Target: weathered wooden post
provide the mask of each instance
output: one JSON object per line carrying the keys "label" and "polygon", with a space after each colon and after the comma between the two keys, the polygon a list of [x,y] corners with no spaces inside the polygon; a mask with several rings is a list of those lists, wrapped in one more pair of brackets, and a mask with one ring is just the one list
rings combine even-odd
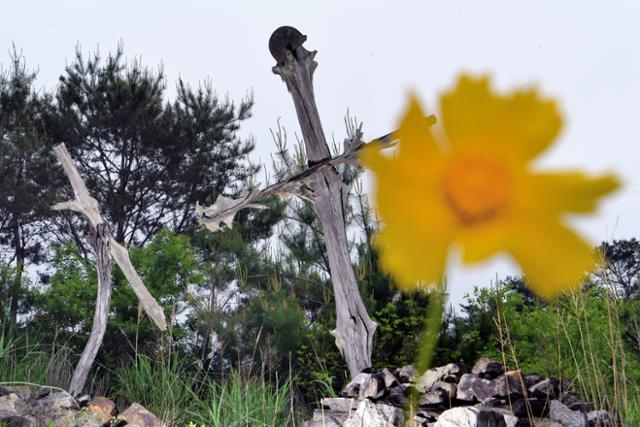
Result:
{"label": "weathered wooden post", "polygon": [[[63,167],[72,187],[75,196],[74,200],[58,203],[51,208],[55,210],[61,210],[68,209],[83,214],[94,229],[100,224],[104,222],[100,213],[97,201],[90,195],[64,144],[60,144],[53,147],[53,151]],[[111,238],[110,243],[110,255],[116,262],[127,279],[132,289],[138,298],[142,307],[148,316],[161,331],[165,331],[167,327],[163,310],[146,288],[131,262],[126,248]]]}
{"label": "weathered wooden post", "polygon": [[91,334],[73,374],[68,391],[71,395],[75,396],[81,393],[84,387],[89,372],[101,345],[105,332],[106,332],[112,288],[112,265],[111,261],[110,250],[112,235],[109,225],[105,223],[99,223],[96,227],[91,239],[95,250],[98,281],[98,288],[94,318],[92,326]]}
{"label": "weathered wooden post", "polygon": [[[355,376],[363,369],[371,366],[372,341],[376,325],[369,317],[359,292],[348,249],[345,222],[343,181],[333,166],[320,169],[309,180],[313,192],[315,209],[319,218],[324,235],[336,304],[337,324],[332,333],[335,337],[337,346],[346,360],[351,376]],[[317,51],[308,51],[301,45],[306,41],[306,37],[293,27],[283,26],[274,31],[269,41],[269,48],[277,63],[272,71],[283,79],[292,97],[302,132],[310,167],[330,159],[331,155],[324,134],[315,102],[312,79],[317,64],[314,60]]]}
{"label": "weathered wooden post", "polygon": [[94,230],[96,235],[95,243],[98,278],[98,286],[97,300],[91,334],[88,342],[75,369],[69,388],[69,394],[78,395],[84,387],[88,373],[101,345],[107,325],[109,304],[111,293],[111,257],[117,263],[132,289],[138,298],[143,309],[154,323],[161,331],[165,331],[167,327],[166,320],[162,308],[148,291],[131,263],[127,249],[113,239],[109,225],[104,222],[98,208],[98,203],[89,193],[64,144],[60,144],[53,147],[53,151],[62,165],[74,192],[74,200],[58,203],[51,208],[57,210],[69,209],[84,215]]}

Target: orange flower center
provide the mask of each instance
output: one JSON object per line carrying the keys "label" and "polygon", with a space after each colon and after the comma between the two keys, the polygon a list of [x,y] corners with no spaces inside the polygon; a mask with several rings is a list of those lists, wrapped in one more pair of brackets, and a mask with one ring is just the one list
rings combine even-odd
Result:
{"label": "orange flower center", "polygon": [[477,156],[464,156],[454,160],[446,172],[444,178],[444,189],[446,200],[461,221],[466,224],[473,224],[491,219],[499,214],[504,210],[508,203],[510,186],[508,173],[502,165],[491,160]]}

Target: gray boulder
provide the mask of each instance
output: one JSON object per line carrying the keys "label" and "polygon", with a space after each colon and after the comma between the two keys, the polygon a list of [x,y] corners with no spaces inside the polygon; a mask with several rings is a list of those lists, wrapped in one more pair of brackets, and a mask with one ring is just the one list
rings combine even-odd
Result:
{"label": "gray boulder", "polygon": [[480,379],[477,374],[463,374],[460,379],[458,384],[457,391],[457,399],[463,401],[470,402],[474,402],[475,398],[473,389],[474,383]]}
{"label": "gray boulder", "polygon": [[603,410],[595,410],[590,412],[586,414],[587,419],[587,423],[589,427],[608,427],[614,425],[613,421],[610,415],[607,411]]}
{"label": "gray boulder", "polygon": [[0,397],[0,421],[7,419],[11,417],[19,417],[23,415],[26,415],[29,411],[27,404],[14,393],[11,393]]}
{"label": "gray boulder", "polygon": [[485,409],[481,408],[478,417],[478,427],[516,427],[518,421],[518,417],[514,415],[510,410],[497,408]]}
{"label": "gray boulder", "polygon": [[475,407],[456,407],[443,412],[438,418],[433,427],[478,427],[478,421],[480,410]]}
{"label": "gray boulder", "polygon": [[449,382],[457,382],[463,374],[462,368],[458,365],[454,363],[451,363],[444,366],[434,368],[427,370],[424,374],[417,378],[414,386],[420,393],[424,393],[430,390],[436,382],[440,381]]}
{"label": "gray boulder", "polygon": [[557,400],[552,400],[550,404],[550,418],[566,427],[587,427],[587,418],[585,414],[579,411],[574,411]]}
{"label": "gray boulder", "polygon": [[365,399],[360,402],[357,408],[342,425],[345,427],[394,427],[401,424],[401,419],[403,413],[401,409],[389,405],[379,404],[375,404],[370,401]]}
{"label": "gray boulder", "polygon": [[480,358],[476,363],[470,372],[478,375],[482,378],[489,379],[493,379],[506,372],[503,364],[494,361],[488,358]]}
{"label": "gray boulder", "polygon": [[417,377],[417,372],[416,368],[412,365],[405,365],[395,371],[395,375],[400,383],[414,383]]}

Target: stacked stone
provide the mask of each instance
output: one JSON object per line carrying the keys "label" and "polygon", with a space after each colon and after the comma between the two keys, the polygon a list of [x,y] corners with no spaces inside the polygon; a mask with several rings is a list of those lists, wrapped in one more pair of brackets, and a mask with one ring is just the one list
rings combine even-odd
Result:
{"label": "stacked stone", "polygon": [[[522,374],[519,370],[506,371],[504,365],[483,357],[469,370],[464,365],[453,363],[431,369],[419,376],[413,366],[409,365],[392,372],[386,368],[380,371],[366,370],[355,377],[343,390],[340,398],[322,399],[320,408],[315,411],[312,420],[303,423],[301,427],[353,427],[357,426],[380,427],[411,426],[446,427],[527,427],[531,426],[554,427],[603,427],[617,425],[607,411],[595,409],[593,405],[584,402],[579,393],[568,391],[571,385],[554,377],[545,378],[536,374]],[[411,393],[420,395],[412,422],[405,422],[405,409]]]}
{"label": "stacked stone", "polygon": [[50,389],[43,389],[36,391],[27,386],[17,386],[15,387],[0,387],[0,424],[9,427],[40,427],[47,426],[84,427],[128,426],[133,427],[166,427],[163,422],[139,404],[134,403],[118,412],[116,403],[104,397],[93,397],[85,396],[75,400],[67,393],[59,391],[54,392]]}

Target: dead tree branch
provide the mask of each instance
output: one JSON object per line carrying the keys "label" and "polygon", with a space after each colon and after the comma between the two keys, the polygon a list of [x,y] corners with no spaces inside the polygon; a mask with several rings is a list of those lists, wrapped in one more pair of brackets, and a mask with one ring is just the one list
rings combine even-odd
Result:
{"label": "dead tree branch", "polygon": [[[70,201],[58,203],[51,208],[57,210],[69,209],[82,214],[87,218],[92,228],[96,229],[98,225],[104,222],[99,211],[97,201],[91,197],[64,144],[59,144],[53,148],[55,155],[61,163],[73,189],[75,199]],[[110,255],[116,262],[127,279],[134,292],[137,296],[143,309],[154,323],[161,331],[165,331],[167,326],[163,310],[146,288],[129,259],[128,250],[110,237]]]}
{"label": "dead tree branch", "polygon": [[76,396],[81,393],[84,388],[89,372],[101,345],[106,331],[108,318],[110,301],[112,290],[112,266],[110,254],[110,245],[112,238],[111,231],[109,225],[105,223],[101,223],[96,225],[95,235],[92,239],[95,247],[97,271],[98,275],[98,289],[94,317],[91,334],[73,374],[69,388],[69,392],[72,396]]}
{"label": "dead tree branch", "polygon": [[322,160],[313,164],[303,171],[288,177],[259,191],[254,191],[236,199],[218,196],[214,204],[208,207],[203,207],[197,204],[196,211],[200,224],[215,232],[225,226],[231,229],[234,216],[241,210],[247,208],[263,209],[264,205],[260,204],[260,201],[275,195],[286,197],[293,195],[304,198],[310,198],[305,188],[310,186],[311,181],[316,174],[325,170],[344,164],[359,167],[357,160],[358,153],[364,146],[377,144],[380,148],[392,147],[396,141],[393,132],[365,144],[362,139],[361,123],[354,131],[353,135],[345,141],[346,150],[340,155]]}

